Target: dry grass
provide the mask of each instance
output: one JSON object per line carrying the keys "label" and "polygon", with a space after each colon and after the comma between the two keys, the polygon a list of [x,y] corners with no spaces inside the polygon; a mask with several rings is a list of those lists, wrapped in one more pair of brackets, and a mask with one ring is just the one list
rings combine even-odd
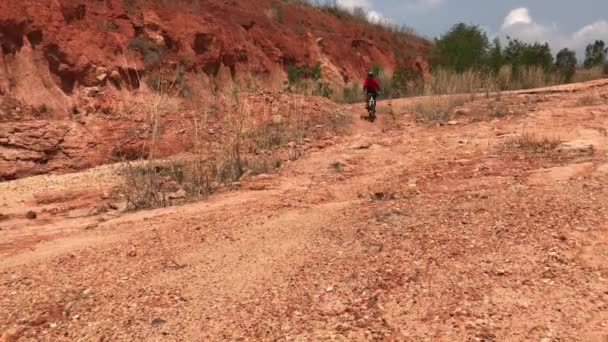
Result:
{"label": "dry grass", "polygon": [[[174,95],[159,93],[147,101],[145,109],[142,104],[138,109],[148,113],[150,132],[146,146],[145,158],[134,161],[123,160],[122,183],[118,190],[128,203],[128,208],[134,210],[169,206],[175,203],[204,198],[225,185],[230,186],[237,182],[245,175],[257,175],[271,172],[279,168],[284,160],[294,161],[302,157],[303,151],[297,147],[309,133],[315,136],[338,130],[349,123],[348,116],[337,112],[329,114],[325,119],[324,125],[311,125],[304,112],[305,97],[296,97],[288,106],[276,108],[277,103],[264,109],[263,121],[259,123],[260,115],[252,109],[257,104],[241,94],[239,88],[233,87],[224,92],[216,94],[209,103],[201,103],[192,118],[193,148],[192,154],[177,161],[158,161],[157,147],[164,129],[163,114],[169,111],[181,112],[181,103],[173,100]],[[217,124],[217,120],[221,120],[221,135],[217,134],[209,139],[208,130],[209,124]],[[279,110],[289,111],[280,115],[276,114]],[[221,139],[221,147],[217,148],[217,139]],[[288,150],[279,148],[289,146]]]}
{"label": "dry grass", "polygon": [[194,161],[185,162],[146,160],[138,163],[126,161],[122,172],[124,182],[115,190],[123,196],[127,203],[127,208],[132,210],[165,207],[171,204],[172,200],[182,200],[186,198],[203,198],[209,195],[213,191],[209,165]]}
{"label": "dry grass", "polygon": [[339,173],[343,172],[346,165],[344,162],[340,161],[335,161],[330,164],[330,167],[334,172]]}
{"label": "dry grass", "polygon": [[573,76],[572,82],[583,82],[600,79],[606,77],[603,66],[598,66],[590,68],[578,68],[575,73],[574,78]]}
{"label": "dry grass", "polygon": [[441,122],[449,120],[451,112],[456,108],[464,105],[469,101],[470,97],[464,96],[441,96],[443,97],[434,96],[425,98],[410,106],[410,109],[415,113],[417,122]]}
{"label": "dry grass", "polygon": [[537,152],[542,152],[554,150],[564,142],[558,137],[554,136],[552,137],[539,135],[535,133],[525,132],[523,134],[508,139],[505,144],[505,147],[515,148],[520,149]]}

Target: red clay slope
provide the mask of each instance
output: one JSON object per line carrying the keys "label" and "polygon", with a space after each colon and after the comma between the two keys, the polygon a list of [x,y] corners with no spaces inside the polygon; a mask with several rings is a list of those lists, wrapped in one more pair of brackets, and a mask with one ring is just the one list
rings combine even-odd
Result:
{"label": "red clay slope", "polygon": [[253,82],[264,88],[282,86],[287,65],[311,65],[321,62],[324,78],[335,87],[357,79],[369,68],[376,64],[390,71],[398,64],[396,53],[402,61],[424,58],[429,50],[429,42],[414,36],[398,35],[354,19],[342,19],[312,7],[268,0],[242,1],[209,0],[205,1],[157,1],[111,0],[100,1],[66,0],[44,1],[34,0],[0,1],[0,93],[9,94],[29,104],[67,105],[71,102],[60,97],[73,95],[76,87],[104,85],[109,80],[128,83],[137,89],[139,82],[134,80],[134,70],[145,76],[146,66],[142,56],[128,47],[136,37],[144,37],[168,50],[162,61],[164,65],[185,64],[189,74],[201,74],[205,78],[231,78],[242,83]]}
{"label": "red clay slope", "polygon": [[[145,145],[150,126],[148,105],[153,94],[149,81],[156,75],[174,75],[179,67],[192,91],[191,101],[197,101],[195,106],[173,108],[164,115],[161,142],[164,155],[187,151],[191,145],[187,134],[177,135],[191,125],[190,114],[210,104],[209,91],[235,82],[249,90],[283,90],[287,67],[320,65],[324,81],[340,92],[346,83],[356,81],[374,64],[391,71],[399,63],[422,69],[430,45],[426,40],[404,34],[396,34],[356,19],[340,18],[313,7],[268,0],[244,1],[208,0],[204,1],[84,0],[12,0],[0,2],[0,181],[41,173],[76,171],[113,160],[116,149],[138,151]],[[211,127],[222,125],[218,122],[210,123]]]}

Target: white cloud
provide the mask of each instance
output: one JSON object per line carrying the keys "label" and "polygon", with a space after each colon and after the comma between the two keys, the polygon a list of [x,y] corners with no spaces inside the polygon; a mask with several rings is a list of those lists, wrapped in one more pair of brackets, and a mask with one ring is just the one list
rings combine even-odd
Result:
{"label": "white cloud", "polygon": [[376,11],[370,10],[372,11],[368,11],[367,16],[369,21],[374,23],[391,22],[393,22],[380,13]]}
{"label": "white cloud", "polygon": [[412,0],[408,1],[404,1],[405,9],[410,11],[419,12],[423,12],[431,10],[436,8],[442,5],[445,0]]}
{"label": "white cloud", "polygon": [[575,33],[574,32],[573,38],[579,40],[587,40],[606,39],[608,36],[608,21],[602,20],[603,21],[598,21],[591,24],[585,26]]}
{"label": "white cloud", "polygon": [[502,28],[505,29],[509,27],[513,26],[517,24],[532,24],[532,19],[527,8],[521,7],[522,8],[517,8],[513,10],[505,17]]}
{"label": "white cloud", "polygon": [[338,4],[347,8],[351,9],[356,7],[360,7],[366,9],[370,9],[371,7],[371,1],[369,0],[338,0]]}
{"label": "white cloud", "polygon": [[606,39],[608,36],[608,21],[603,20],[592,23],[583,27],[579,30],[573,33],[562,32],[556,24],[547,25],[537,22],[528,9],[524,7],[512,10],[504,19],[502,30],[502,34],[511,36],[527,42],[545,42],[549,43],[554,54],[563,48],[569,48],[576,51],[579,61],[584,60],[584,55],[585,47],[597,39]]}
{"label": "white cloud", "polygon": [[378,23],[389,22],[393,22],[381,13],[372,9],[373,7],[370,0],[338,0],[339,5],[349,9],[359,8],[363,8],[367,13],[367,17],[370,22]]}
{"label": "white cloud", "polygon": [[[338,5],[351,9],[358,7],[366,10],[368,14],[368,19],[372,22],[384,22],[391,23],[396,22],[374,8],[374,0],[337,0]],[[443,4],[445,0],[402,0],[399,6],[400,10],[415,12],[424,12],[438,7]]]}

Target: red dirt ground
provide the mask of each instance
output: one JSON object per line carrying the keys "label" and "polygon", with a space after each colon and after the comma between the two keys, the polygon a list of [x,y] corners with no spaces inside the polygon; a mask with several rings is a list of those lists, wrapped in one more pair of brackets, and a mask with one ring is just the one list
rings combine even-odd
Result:
{"label": "red dirt ground", "polygon": [[[302,159],[285,165],[276,173],[243,181],[239,190],[218,193],[204,202],[130,214],[114,210],[100,214],[81,212],[80,208],[93,208],[117,180],[116,169],[110,165],[71,175],[44,175],[0,184],[0,254],[0,341],[244,340],[368,340],[489,341],[516,340],[555,341],[605,341],[608,337],[608,199],[607,176],[608,82],[596,82],[479,98],[454,111],[451,124],[431,125],[416,123],[410,105],[429,98],[381,102],[376,125],[358,119],[360,104],[345,110],[353,117],[350,133],[308,143]],[[558,147],[530,147],[518,136],[563,140]],[[40,213],[35,221],[24,218],[28,209]]]}

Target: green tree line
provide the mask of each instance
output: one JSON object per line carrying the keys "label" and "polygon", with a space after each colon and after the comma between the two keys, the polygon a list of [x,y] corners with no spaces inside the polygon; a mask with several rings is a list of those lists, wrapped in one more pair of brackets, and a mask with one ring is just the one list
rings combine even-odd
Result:
{"label": "green tree line", "polygon": [[[571,80],[579,63],[575,51],[567,48],[562,49],[554,56],[548,43],[535,42],[531,43],[508,37],[505,45],[498,37],[490,42],[485,31],[478,26],[461,23],[454,26],[442,36],[436,39],[432,56],[433,65],[453,70],[457,72],[462,72],[473,69],[497,72],[505,65],[511,66],[515,74],[524,67],[540,67],[546,72],[557,72],[567,81]],[[603,40],[597,40],[587,46],[584,60],[582,65],[587,68],[602,66],[608,73],[608,48]]]}

